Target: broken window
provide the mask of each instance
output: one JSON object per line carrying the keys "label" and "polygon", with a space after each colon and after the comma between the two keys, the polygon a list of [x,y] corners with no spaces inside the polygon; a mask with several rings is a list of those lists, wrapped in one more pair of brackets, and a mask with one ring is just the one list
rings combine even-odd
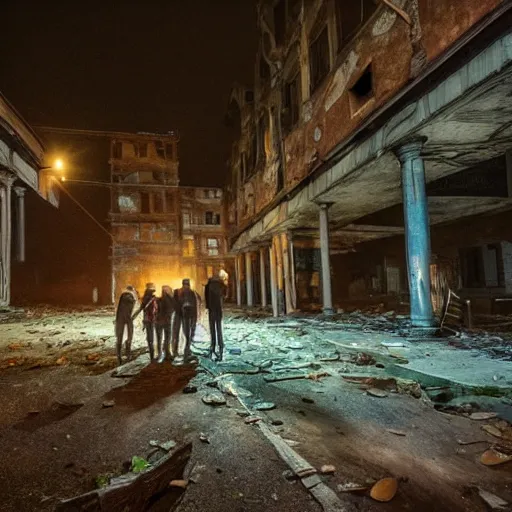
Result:
{"label": "broken window", "polygon": [[373,0],[352,0],[347,2],[346,0],[336,0],[336,20],[338,51],[340,51],[347,42],[358,32],[361,27],[371,16],[377,8],[377,3]]}
{"label": "broken window", "polygon": [[352,113],[355,113],[369,101],[373,96],[373,80],[372,67],[370,63],[366,68],[360,77],[350,89],[350,101]]}
{"label": "broken window", "polygon": [[162,141],[155,141],[155,148],[158,158],[165,159],[165,156],[164,145]]}
{"label": "broken window", "polygon": [[149,214],[150,212],[150,194],[147,192],[141,192],[141,210],[140,208],[141,213],[145,214]]}
{"label": "broken window", "polygon": [[300,83],[298,73],[295,77],[287,81],[284,86],[283,97],[282,128],[285,134],[290,132],[293,127],[299,122],[299,107],[300,109],[299,91]]}
{"label": "broken window", "polygon": [[219,242],[217,238],[209,238],[207,239],[207,243],[208,255],[211,256],[217,256],[219,253]]}
{"label": "broken window", "polygon": [[145,158],[147,157],[147,153],[148,147],[147,143],[139,143],[138,148],[138,156],[141,158]]}
{"label": "broken window", "polygon": [[112,144],[112,157],[115,159],[121,159],[122,157],[122,143],[118,141],[117,141]]}
{"label": "broken window", "polygon": [[315,91],[329,72],[330,64],[329,43],[327,26],[326,24],[317,37],[313,41],[310,46],[310,84],[311,92]]}
{"label": "broken window", "polygon": [[279,0],[274,9],[274,33],[276,45],[279,46],[284,43],[286,28],[286,0]]}

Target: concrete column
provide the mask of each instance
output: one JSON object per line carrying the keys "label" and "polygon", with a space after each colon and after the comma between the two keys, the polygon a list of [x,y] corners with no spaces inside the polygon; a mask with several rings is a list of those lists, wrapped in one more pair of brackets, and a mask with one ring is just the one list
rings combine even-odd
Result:
{"label": "concrete column", "polygon": [[0,171],[0,267],[0,305],[7,307],[10,303],[11,261],[11,238],[12,234],[11,209],[11,191],[12,185],[16,178],[16,176],[5,171]]}
{"label": "concrete column", "polygon": [[253,297],[253,285],[252,262],[251,255],[250,251],[245,253],[246,277],[246,284],[247,302],[247,306],[251,308],[254,304]]}
{"label": "concrete column", "polygon": [[17,260],[20,262],[25,262],[25,205],[24,200],[26,189],[23,187],[13,187],[17,197],[17,239],[16,237],[17,245]]}
{"label": "concrete column", "polygon": [[267,297],[266,276],[265,253],[265,249],[260,247],[259,252],[260,274],[261,301],[261,305],[264,309],[267,305]]}
{"label": "concrete column", "polygon": [[329,241],[328,210],[330,205],[324,203],[320,205],[320,212],[319,216],[320,222],[320,247],[321,253],[322,287],[323,309],[324,314],[328,315],[333,314],[331,279],[330,266]]}
{"label": "concrete column", "polygon": [[277,296],[278,298],[277,289],[277,268],[276,255],[274,249],[273,244],[269,247],[270,263],[270,275],[271,297],[271,301],[273,314],[274,318],[279,316],[278,303]]}
{"label": "concrete column", "polygon": [[410,296],[410,314],[413,327],[429,328],[434,326],[434,318],[431,300],[430,265],[430,240],[428,206],[426,191],[424,164],[420,155],[425,139],[417,139],[404,144],[395,150],[397,156],[401,164],[402,183],[406,248],[408,277]]}
{"label": "concrete column", "polygon": [[236,291],[236,295],[237,307],[241,307],[242,303],[241,290],[241,255],[236,255],[235,262],[235,269]]}

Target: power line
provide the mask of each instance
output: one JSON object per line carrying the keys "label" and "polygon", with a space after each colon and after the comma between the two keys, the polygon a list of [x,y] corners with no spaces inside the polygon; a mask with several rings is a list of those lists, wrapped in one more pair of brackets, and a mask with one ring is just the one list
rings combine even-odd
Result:
{"label": "power line", "polygon": [[72,196],[70,192],[66,190],[66,189],[61,183],[61,182],[54,178],[53,181],[57,183],[60,189],[79,207],[86,215],[92,219],[94,223],[98,226],[113,240],[113,236],[87,209]]}

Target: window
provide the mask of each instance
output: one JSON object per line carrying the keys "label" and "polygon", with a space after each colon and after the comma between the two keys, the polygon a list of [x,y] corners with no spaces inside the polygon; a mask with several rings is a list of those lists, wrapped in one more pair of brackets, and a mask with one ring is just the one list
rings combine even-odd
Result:
{"label": "window", "polygon": [[295,77],[285,83],[283,94],[283,101],[282,124],[284,132],[287,133],[299,122],[299,90],[300,84],[298,73]]}
{"label": "window", "polygon": [[327,75],[330,68],[329,45],[327,25],[324,27],[318,36],[310,46],[310,82],[311,92],[315,91]]}
{"label": "window", "polygon": [[150,213],[150,200],[149,193],[147,192],[141,192],[141,213],[146,214]]}
{"label": "window", "polygon": [[276,45],[279,46],[284,43],[286,28],[286,0],[279,0],[274,9],[274,33]]}
{"label": "window", "polygon": [[170,143],[169,143],[167,144],[166,145],[166,156],[167,160],[174,160],[175,157],[174,152],[174,144]]}
{"label": "window", "polygon": [[220,198],[222,197],[222,193],[221,189],[215,189],[214,194],[215,192],[215,198]]}
{"label": "window", "polygon": [[259,70],[260,82],[266,82],[269,78],[270,80],[270,68],[268,64],[263,56],[260,57]]}
{"label": "window", "polygon": [[166,212],[172,212],[174,208],[174,194],[171,192],[166,192]]}
{"label": "window", "polygon": [[265,117],[261,117],[258,121],[257,126],[257,161],[261,162],[265,162],[265,136],[266,126]]}
{"label": "window", "polygon": [[219,243],[218,239],[214,238],[208,238],[207,241],[208,256],[217,256],[219,253]]}
{"label": "window", "polygon": [[183,219],[183,229],[189,229],[190,227],[191,222],[190,219],[190,213],[183,213],[182,217]]}
{"label": "window", "polygon": [[153,194],[153,209],[154,213],[163,213],[165,212],[164,205],[164,192],[157,192]]}
{"label": "window", "polygon": [[158,158],[165,159],[165,155],[163,142],[161,141],[155,141],[155,148]]}
{"label": "window", "polygon": [[209,211],[208,210],[205,214],[205,224],[208,225],[220,225],[220,214]]}
{"label": "window", "polygon": [[370,63],[366,68],[361,76],[350,90],[349,98],[352,112],[354,114],[368,102],[373,96],[373,81],[372,68]]}
{"label": "window", "polygon": [[183,257],[194,257],[195,253],[195,247],[194,238],[192,235],[188,235],[183,237],[183,249],[182,251]]}
{"label": "window", "polygon": [[139,155],[137,155],[141,158],[146,158],[147,156],[147,150],[148,146],[147,143],[139,143],[138,149],[139,151]]}
{"label": "window", "polygon": [[339,52],[343,47],[357,32],[361,27],[371,16],[378,6],[375,0],[352,0],[348,2],[345,0],[336,0],[336,15],[338,50]]}
{"label": "window", "polygon": [[113,143],[112,148],[112,157],[115,159],[121,159],[122,157],[122,143],[117,141]]}

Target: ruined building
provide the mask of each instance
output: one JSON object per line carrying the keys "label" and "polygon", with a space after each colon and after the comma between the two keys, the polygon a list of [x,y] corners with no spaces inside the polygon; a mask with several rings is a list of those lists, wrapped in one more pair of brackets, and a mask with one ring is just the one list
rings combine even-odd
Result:
{"label": "ruined building", "polygon": [[113,301],[127,284],[132,284],[141,292],[146,282],[153,282],[159,287],[167,283],[174,288],[181,286],[181,278],[190,278],[193,287],[201,294],[208,277],[225,265],[226,242],[223,225],[224,221],[222,190],[218,188],[184,187],[179,185],[178,139],[177,134],[117,133],[111,141],[111,209],[110,216],[113,237],[112,262]]}
{"label": "ruined building", "polygon": [[511,2],[499,0],[353,0],[259,0],[258,9],[259,48],[256,55],[254,85],[233,87],[228,115],[237,132],[230,161],[231,173],[228,187],[230,251],[236,255],[238,304],[272,304],[275,315],[299,309],[321,308],[327,313],[344,304],[377,302],[409,304],[413,325],[428,328],[434,324],[442,293],[448,286],[473,302],[474,307],[487,312],[506,307],[512,297],[512,114],[512,28]]}
{"label": "ruined building", "polygon": [[0,94],[0,309],[9,306],[11,297],[11,278],[12,256],[19,262],[25,262],[25,193],[28,187],[57,206],[57,199],[51,183],[50,169],[45,169],[43,165],[44,155],[44,146],[36,134],[4,96]]}

